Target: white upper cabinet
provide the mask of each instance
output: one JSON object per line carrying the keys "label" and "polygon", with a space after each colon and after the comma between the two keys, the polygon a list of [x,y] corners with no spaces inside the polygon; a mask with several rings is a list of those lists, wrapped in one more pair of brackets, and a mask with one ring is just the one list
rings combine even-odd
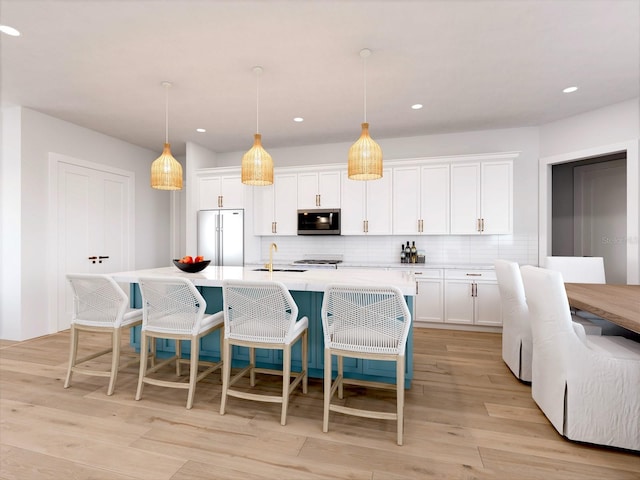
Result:
{"label": "white upper cabinet", "polygon": [[241,183],[241,178],[240,174],[220,175],[208,175],[198,176],[198,209],[237,208],[244,208],[244,199],[246,186]]}
{"label": "white upper cabinet", "polygon": [[397,167],[393,169],[393,234],[449,234],[449,164],[437,164],[435,165],[422,165]]}
{"label": "white upper cabinet", "polygon": [[387,235],[391,234],[392,216],[392,209],[391,194],[393,173],[391,168],[385,168],[381,179],[369,181],[362,181],[350,180],[346,171],[342,171],[341,192],[342,199],[341,220],[341,235]]}
{"label": "white upper cabinet", "polygon": [[513,234],[513,186],[512,171],[517,152],[499,153],[386,161],[382,179],[370,181],[348,180],[346,165],[340,164],[277,168],[274,173],[274,185],[266,187],[250,187],[242,184],[239,168],[202,169],[195,174],[195,186],[190,197],[193,210],[224,208],[247,208],[249,221],[253,221],[254,235],[297,235],[297,210],[341,208],[341,235],[408,235]]}
{"label": "white upper cabinet", "polygon": [[451,234],[507,234],[512,233],[512,160],[451,164]]}
{"label": "white upper cabinet", "polygon": [[393,234],[413,234],[418,233],[418,222],[420,218],[420,183],[419,166],[411,166],[407,167],[397,167],[393,169],[393,190],[392,194],[393,216]]}
{"label": "white upper cabinet", "polygon": [[297,194],[297,175],[294,173],[276,174],[274,176],[274,185],[262,187],[254,187],[253,203],[254,211],[254,235],[297,235],[297,210],[296,206]]}
{"label": "white upper cabinet", "polygon": [[297,203],[298,209],[333,208],[340,208],[341,204],[340,192],[341,188],[340,179],[340,171],[337,170],[333,171],[307,172],[298,173]]}
{"label": "white upper cabinet", "polygon": [[513,232],[513,188],[512,161],[505,161],[503,162],[487,162],[482,164],[481,173],[481,197],[482,233],[489,234],[509,234]]}
{"label": "white upper cabinet", "polygon": [[420,205],[421,221],[419,227],[419,233],[426,234],[448,234],[450,230],[449,220],[450,202],[449,180],[450,176],[450,169],[449,165],[433,165],[421,167],[421,201]]}

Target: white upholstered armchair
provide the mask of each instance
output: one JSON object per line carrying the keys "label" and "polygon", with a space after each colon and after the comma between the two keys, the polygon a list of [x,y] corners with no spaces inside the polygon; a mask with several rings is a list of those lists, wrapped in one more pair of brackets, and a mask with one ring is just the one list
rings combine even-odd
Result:
{"label": "white upholstered armchair", "polygon": [[578,335],[572,324],[570,311],[562,276],[559,272],[525,265],[521,269],[530,315],[533,341],[532,394],[534,400],[558,432],[572,440],[617,447],[640,451],[640,344],[621,337],[610,336]]}
{"label": "white upholstered armchair", "polygon": [[516,262],[501,260],[494,261],[500,294],[503,319],[502,342],[502,356],[503,360],[517,378],[526,382],[531,382],[532,344],[532,335],[524,289],[519,266]]}

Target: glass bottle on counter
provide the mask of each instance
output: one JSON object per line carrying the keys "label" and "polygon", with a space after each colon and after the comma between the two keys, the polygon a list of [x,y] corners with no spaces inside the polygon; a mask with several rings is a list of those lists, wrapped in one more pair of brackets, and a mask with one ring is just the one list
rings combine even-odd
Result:
{"label": "glass bottle on counter", "polygon": [[405,263],[410,263],[411,261],[411,254],[410,243],[408,240],[404,249],[405,257]]}
{"label": "glass bottle on counter", "polygon": [[402,263],[406,263],[405,247],[404,244],[401,244],[400,262]]}
{"label": "glass bottle on counter", "polygon": [[414,240],[410,249],[411,257],[411,263],[416,263],[417,261],[417,249],[415,245],[415,241]]}

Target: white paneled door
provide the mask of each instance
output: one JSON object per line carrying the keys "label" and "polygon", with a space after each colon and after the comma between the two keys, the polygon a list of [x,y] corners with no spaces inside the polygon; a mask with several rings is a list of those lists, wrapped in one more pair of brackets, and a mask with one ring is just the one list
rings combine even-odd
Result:
{"label": "white paneled door", "polygon": [[69,328],[73,303],[71,292],[65,277],[67,273],[107,273],[121,271],[130,269],[133,206],[130,195],[133,183],[133,174],[121,173],[65,162],[57,162],[57,261],[56,272],[58,317],[57,322],[58,331]]}

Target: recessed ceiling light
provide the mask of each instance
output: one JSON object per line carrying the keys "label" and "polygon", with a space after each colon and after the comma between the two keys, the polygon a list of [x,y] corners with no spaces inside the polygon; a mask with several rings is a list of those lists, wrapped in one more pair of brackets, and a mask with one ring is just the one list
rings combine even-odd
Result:
{"label": "recessed ceiling light", "polygon": [[206,131],[206,129],[202,128],[198,128],[195,130],[199,133],[205,133]]}
{"label": "recessed ceiling light", "polygon": [[578,87],[576,86],[571,86],[564,89],[563,88],[563,93],[570,93],[574,92],[578,90]]}
{"label": "recessed ceiling light", "polygon": [[0,25],[0,32],[4,33],[11,36],[20,36],[20,32],[14,28],[6,25]]}
{"label": "recessed ceiling light", "polygon": [[418,103],[411,106],[411,108],[415,110],[418,110],[423,108],[423,105]]}
{"label": "recessed ceiling light", "polygon": [[293,121],[299,123],[304,121],[304,118],[302,117],[295,117],[294,116]]}

